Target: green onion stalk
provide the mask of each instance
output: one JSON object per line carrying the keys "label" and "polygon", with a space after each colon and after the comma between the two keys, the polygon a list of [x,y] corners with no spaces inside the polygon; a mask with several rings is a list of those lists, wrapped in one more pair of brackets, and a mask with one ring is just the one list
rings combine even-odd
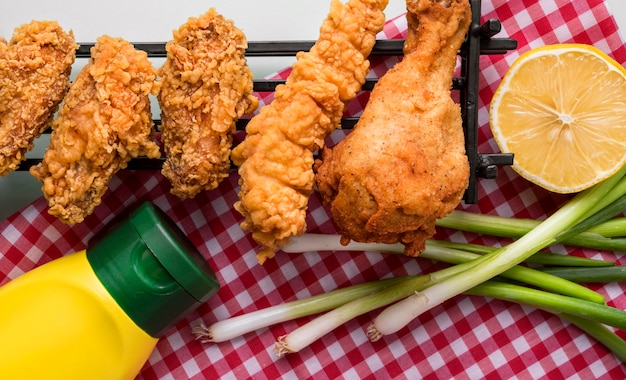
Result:
{"label": "green onion stalk", "polygon": [[[589,218],[586,223],[582,223],[577,228],[561,234],[555,242],[578,247],[612,251],[626,251],[626,217],[618,217],[609,219],[613,216],[618,215],[626,209],[626,194],[615,202],[597,213],[593,218]],[[506,217],[482,214],[459,210],[455,210],[450,214],[437,221],[437,226],[469,232],[508,238],[519,238],[539,225],[542,221],[530,219]]]}
{"label": "green onion stalk", "polygon": [[[614,266],[616,263],[608,261],[568,255],[559,253],[543,252],[538,252],[523,261],[529,264],[550,265],[568,267],[601,267]],[[459,249],[465,251],[482,255],[495,251],[498,248],[476,244],[445,241],[437,240],[438,245],[454,249]]]}
{"label": "green onion stalk", "polygon": [[378,292],[394,284],[401,283],[409,277],[395,277],[387,279],[372,281],[339,289],[326,293],[288,302],[218,321],[207,327],[205,324],[199,324],[191,329],[197,340],[203,343],[228,341],[246,334],[275,324],[334,309],[353,300]]}
{"label": "green onion stalk", "polygon": [[[291,253],[328,250],[335,251],[368,251],[403,254],[404,246],[400,244],[368,243],[351,242],[346,245],[340,244],[340,236],[321,234],[308,233],[294,238],[281,249],[285,252]],[[583,299],[598,303],[604,303],[605,299],[602,295],[588,288],[556,276],[548,276],[545,272],[522,266],[516,266],[502,273],[502,276],[550,291]],[[473,249],[470,245],[463,243],[452,244],[445,242],[429,239],[426,243],[426,249],[420,254],[420,258],[436,260],[450,264],[458,264],[470,262],[481,255],[469,252],[464,248]],[[556,256],[551,262],[561,259],[561,264],[602,265],[602,261],[561,255],[545,255],[543,257]],[[460,271],[464,267],[456,267],[455,271]],[[479,254],[494,251],[488,249]],[[437,277],[441,279],[441,274],[437,272]]]}
{"label": "green onion stalk", "polygon": [[567,280],[578,283],[594,283],[617,282],[622,282],[626,281],[626,266],[613,266],[609,267],[590,267],[586,268],[580,267],[559,267],[539,268],[538,270],[545,273],[548,273]]}

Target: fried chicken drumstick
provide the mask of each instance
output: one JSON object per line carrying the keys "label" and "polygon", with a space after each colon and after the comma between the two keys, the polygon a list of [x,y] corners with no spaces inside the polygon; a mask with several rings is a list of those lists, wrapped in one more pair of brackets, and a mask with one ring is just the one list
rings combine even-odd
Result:
{"label": "fried chicken drumstick", "polygon": [[150,106],[149,94],[156,95],[156,71],[152,66],[145,52],[138,51],[124,39],[101,36],[91,51],[91,60],[80,72],[62,103],[59,114],[53,125],[50,144],[45,153],[41,163],[31,168],[30,173],[43,183],[42,189],[49,206],[48,212],[68,224],[79,223],[99,205],[113,175],[119,170],[125,168],[131,159],[143,155],[152,158],[160,158],[160,151],[153,139],[154,132]]}
{"label": "fried chicken drumstick", "polygon": [[289,237],[303,233],[306,226],[305,219],[308,201],[314,185],[313,162],[313,151],[324,145],[324,138],[331,132],[339,127],[346,103],[355,97],[364,82],[369,66],[368,56],[376,41],[376,34],[383,29],[385,18],[383,12],[388,0],[350,0],[345,4],[337,0],[332,0],[330,12],[320,30],[319,38],[310,51],[298,53],[292,70],[285,84],[276,88],[274,100],[253,117],[246,129],[246,139],[232,151],[232,159],[239,168],[241,190],[239,194],[240,201],[235,203],[235,207],[245,218],[241,227],[252,232],[252,237],[263,247],[257,257],[261,263],[267,258],[273,257],[275,249],[288,241]]}
{"label": "fried chicken drumstick", "polygon": [[0,175],[6,175],[10,172],[16,170],[25,157],[25,153],[33,147],[35,139],[41,135],[51,124],[55,113],[69,86],[71,67],[75,59],[75,53],[78,47],[71,31],[67,33],[54,21],[33,21],[17,28],[8,44],[4,39],[0,38]]}
{"label": "fried chicken drumstick", "polygon": [[162,85],[158,98],[161,110],[161,129],[166,158],[162,172],[172,185],[171,193],[181,198],[193,198],[199,191],[215,189],[228,174],[232,141],[236,121],[242,114],[253,112],[259,103],[253,92],[252,74],[244,56],[247,45],[246,37],[233,23],[212,9],[198,18],[191,18],[174,33],[174,39],[166,44],[167,58],[159,73]]}
{"label": "fried chicken drumstick", "polygon": [[450,93],[457,54],[471,23],[469,0],[407,0],[409,34],[405,43],[403,60],[385,74],[376,85],[359,121],[351,133],[333,148],[324,150],[321,162],[316,162],[316,182],[324,201],[330,204],[333,219],[341,232],[343,241],[404,243],[406,255],[414,256],[423,251],[425,239],[434,234],[435,220],[451,212],[459,203],[468,184],[469,166],[465,151],[460,106],[451,99]]}

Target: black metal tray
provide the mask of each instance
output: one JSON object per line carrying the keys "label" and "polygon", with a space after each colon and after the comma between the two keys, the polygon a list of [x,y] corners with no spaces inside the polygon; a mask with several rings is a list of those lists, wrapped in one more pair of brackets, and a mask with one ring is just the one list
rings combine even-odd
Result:
{"label": "black metal tray", "polygon": [[[470,0],[472,11],[472,22],[466,39],[459,52],[461,59],[461,73],[459,77],[454,78],[452,88],[459,91],[465,138],[466,151],[470,165],[470,182],[463,199],[465,203],[472,204],[477,202],[477,178],[493,179],[497,177],[498,166],[513,164],[513,153],[479,153],[477,145],[478,113],[478,76],[480,55],[501,54],[517,48],[517,41],[509,38],[493,38],[502,29],[499,20],[489,20],[481,24],[481,0]],[[245,57],[276,57],[295,56],[298,51],[308,51],[316,41],[249,41]],[[402,56],[403,40],[377,40],[370,56]],[[164,159],[135,158],[129,164],[126,170],[160,170]],[[149,57],[166,57],[165,42],[154,43],[133,43],[136,48],[147,52]],[[254,79],[254,92],[272,92],[284,80]],[[93,43],[80,43],[76,58],[89,58]],[[22,162],[18,170],[24,171],[40,162],[42,158],[30,158]],[[359,118],[342,118],[342,129],[351,129]],[[376,79],[368,79],[363,87],[363,91],[371,91],[377,81]],[[237,130],[244,130],[250,119],[242,118],[237,123]],[[161,120],[155,119],[155,125],[159,125]]]}

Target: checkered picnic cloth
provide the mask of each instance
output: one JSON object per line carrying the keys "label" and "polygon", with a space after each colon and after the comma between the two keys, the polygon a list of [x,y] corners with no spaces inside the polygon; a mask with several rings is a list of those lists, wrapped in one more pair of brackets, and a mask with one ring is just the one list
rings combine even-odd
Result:
{"label": "checkered picnic cloth", "polygon": [[[278,358],[273,349],[275,339],[309,320],[305,318],[264,329],[224,343],[204,345],[193,339],[191,327],[288,301],[379,278],[430,271],[440,266],[430,261],[375,253],[350,253],[312,252],[297,254],[280,253],[260,267],[255,258],[256,244],[239,226],[242,217],[231,207],[237,199],[238,178],[235,172],[216,190],[199,194],[195,199],[182,201],[169,194],[169,183],[156,171],[123,171],[114,177],[101,205],[81,224],[68,227],[46,213],[46,201],[39,199],[0,224],[0,283],[4,283],[37,266],[66,254],[86,247],[91,237],[125,209],[148,199],[165,211],[191,239],[215,270],[222,287],[216,295],[162,338],[140,374],[140,379],[269,378],[408,378],[412,379],[545,378],[626,378],[626,366],[601,345],[574,326],[554,315],[523,306],[476,296],[459,296],[431,310],[397,333],[374,343],[368,341],[364,330],[376,313],[368,314],[347,323],[300,352]],[[501,34],[519,40],[519,50],[504,55],[484,56],[480,60],[479,151],[483,153],[498,152],[488,126],[488,104],[500,80],[516,57],[530,48],[547,44],[572,42],[593,44],[622,63],[626,63],[626,52],[615,22],[602,0],[518,0],[483,0],[482,19],[500,19],[503,26]],[[543,219],[568,198],[549,193],[523,180],[508,168],[501,168],[497,180],[479,180],[479,199],[477,205],[459,205],[460,209],[491,214]],[[308,230],[312,232],[337,233],[328,212],[314,193],[309,205]],[[626,310],[626,285],[610,284],[594,288],[606,296],[609,305]],[[440,229],[436,236],[441,239],[497,245],[503,240]],[[389,20],[380,38],[403,38],[407,29],[403,16]],[[556,247],[571,254],[617,261],[626,264],[622,254]],[[372,75],[380,75],[396,61],[392,58],[373,61]],[[360,97],[350,104],[349,112],[356,115],[361,111],[366,98]],[[271,94],[258,94],[266,105],[271,99]],[[289,69],[275,75],[284,78]]]}

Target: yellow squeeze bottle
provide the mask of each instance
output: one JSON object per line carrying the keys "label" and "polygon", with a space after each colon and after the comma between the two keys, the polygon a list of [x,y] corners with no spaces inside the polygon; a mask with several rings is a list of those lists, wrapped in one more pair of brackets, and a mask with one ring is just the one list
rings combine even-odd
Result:
{"label": "yellow squeeze bottle", "polygon": [[193,245],[164,213],[150,203],[144,203],[126,218],[96,238],[86,250],[73,253],[43,265],[13,280],[0,288],[0,377],[13,380],[30,379],[133,379],[139,372],[153,350],[160,336],[164,335],[172,326],[213,295],[219,287],[214,273]]}

